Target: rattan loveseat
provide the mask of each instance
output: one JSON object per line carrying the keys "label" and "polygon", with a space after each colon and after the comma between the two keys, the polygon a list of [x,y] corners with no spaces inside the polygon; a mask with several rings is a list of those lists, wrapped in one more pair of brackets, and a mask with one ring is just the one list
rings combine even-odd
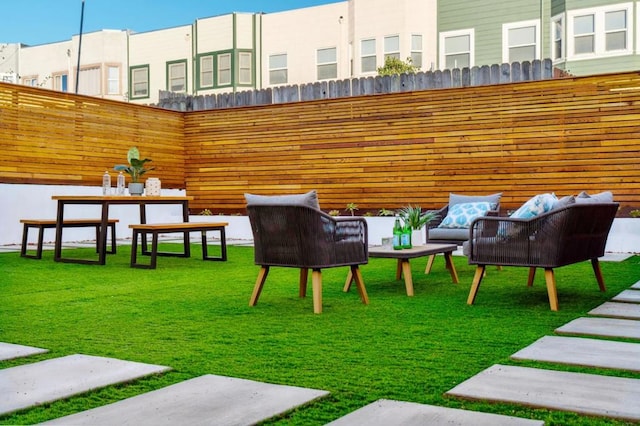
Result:
{"label": "rattan loveseat", "polygon": [[518,266],[530,267],[528,285],[532,286],[536,268],[544,268],[548,295],[551,310],[558,311],[558,301],[555,278],[553,268],[590,260],[601,291],[606,290],[598,259],[604,254],[607,237],[618,208],[618,203],[608,203],[576,203],[563,206],[529,219],[522,219],[499,217],[480,217],[471,224],[469,239],[465,246],[465,253],[468,257],[468,263],[477,265],[467,302],[473,305],[487,265]]}

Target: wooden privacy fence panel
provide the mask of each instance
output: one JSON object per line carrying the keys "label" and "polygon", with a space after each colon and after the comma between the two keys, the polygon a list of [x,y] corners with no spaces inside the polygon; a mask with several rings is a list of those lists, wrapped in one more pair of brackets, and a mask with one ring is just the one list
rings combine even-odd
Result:
{"label": "wooden privacy fence panel", "polygon": [[197,111],[215,109],[225,109],[230,107],[263,105],[338,98],[344,97],[405,92],[449,88],[465,87],[549,79],[555,77],[551,59],[506,64],[447,70],[441,70],[389,76],[364,77],[355,79],[325,81],[306,84],[285,86],[249,91],[194,96],[169,92],[160,92],[159,107],[179,111]]}
{"label": "wooden privacy fence panel", "polygon": [[189,113],[185,114],[185,142],[187,161],[191,166],[186,176],[188,193],[196,197],[193,210],[208,208],[213,211],[242,210],[244,206],[243,192],[282,194],[318,189],[323,209],[344,209],[347,203],[356,203],[361,210],[393,209],[410,203],[432,208],[446,204],[450,192],[473,194],[503,192],[503,207],[512,209],[537,193],[554,192],[559,196],[608,190],[627,208],[640,206],[640,175],[639,160],[640,77],[637,72],[493,86],[425,91]]}
{"label": "wooden privacy fence panel", "polygon": [[114,164],[126,164],[128,147],[138,146],[142,155],[153,160],[150,165],[157,168],[145,176],[161,177],[163,185],[179,188],[184,188],[183,126],[184,122],[182,114],[153,108],[83,96],[74,95],[17,85],[0,83],[0,183],[17,183],[89,185],[100,186],[103,173],[109,169],[114,187],[116,173],[113,169]]}
{"label": "wooden privacy fence panel", "polygon": [[640,208],[640,124],[640,72],[464,88],[421,91],[183,113],[9,84],[0,84],[0,182],[99,186],[103,171],[125,161],[127,148],[136,144],[158,169],[150,174],[161,179],[164,188],[185,188],[195,199],[191,206],[194,213],[206,208],[216,212],[244,212],[244,193],[279,194],[318,190],[322,208],[344,210],[347,203],[356,203],[361,210],[393,209],[411,203],[430,209],[446,204],[450,192],[476,194],[503,192],[503,208],[512,209],[539,192],[552,192],[562,195],[611,190],[625,209]]}

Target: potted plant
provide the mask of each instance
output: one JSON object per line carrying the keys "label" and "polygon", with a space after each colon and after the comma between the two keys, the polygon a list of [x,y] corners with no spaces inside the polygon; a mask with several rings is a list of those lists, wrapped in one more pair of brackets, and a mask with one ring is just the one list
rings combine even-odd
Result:
{"label": "potted plant", "polygon": [[399,210],[399,215],[405,224],[410,226],[412,230],[412,245],[423,245],[422,231],[423,227],[430,221],[436,218],[437,214],[431,211],[427,211],[423,212],[420,206],[414,206],[408,205]]}
{"label": "potted plant", "polygon": [[145,164],[153,160],[146,158],[141,160],[139,151],[137,147],[131,147],[128,151],[127,158],[129,165],[118,165],[114,166],[114,170],[119,171],[123,171],[129,174],[131,178],[128,188],[131,195],[142,195],[144,188],[144,184],[140,180],[141,176],[147,172],[152,170],[155,168],[146,168]]}

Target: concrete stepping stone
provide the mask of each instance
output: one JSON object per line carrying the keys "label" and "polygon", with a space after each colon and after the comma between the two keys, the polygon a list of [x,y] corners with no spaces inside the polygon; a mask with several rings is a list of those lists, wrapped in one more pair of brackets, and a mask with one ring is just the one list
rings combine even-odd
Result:
{"label": "concrete stepping stone", "polygon": [[10,360],[12,359],[30,356],[49,352],[47,351],[49,350],[40,348],[8,343],[0,342],[0,361]]}
{"label": "concrete stepping stone", "polygon": [[595,308],[588,313],[591,315],[627,319],[640,319],[640,304],[610,302],[606,302]]}
{"label": "concrete stepping stone", "polygon": [[114,384],[126,382],[146,376],[161,373],[171,369],[167,367],[120,360],[116,359],[83,355],[72,355],[0,370],[0,415],[58,400],[99,388]]}
{"label": "concrete stepping stone", "polygon": [[606,368],[635,371],[640,372],[640,343],[631,343],[573,337],[545,336],[511,356],[512,359],[521,360],[530,360],[572,365]]}
{"label": "concrete stepping stone", "polygon": [[612,301],[619,302],[636,303],[640,303],[640,291],[631,289],[632,290],[625,290],[620,293],[611,299]]}
{"label": "concrete stepping stone", "polygon": [[154,426],[171,425],[249,425],[276,416],[329,394],[325,391],[290,386],[270,384],[243,379],[212,375],[205,375],[144,394],[101,407],[50,421],[44,424],[107,426],[118,425]]}
{"label": "concrete stepping stone", "polygon": [[520,425],[525,426],[544,425],[543,421],[532,420],[493,414],[414,403],[381,399],[334,421],[326,426],[352,426],[356,425],[369,426],[385,426],[400,425],[404,426],[443,425],[497,426]]}
{"label": "concrete stepping stone", "polygon": [[556,329],[555,332],[561,334],[576,334],[606,337],[612,337],[625,338],[640,339],[640,321],[623,319],[582,317],[571,321],[563,326]]}
{"label": "concrete stepping stone", "polygon": [[637,289],[640,290],[640,281],[639,281],[630,287],[633,289]]}
{"label": "concrete stepping stone", "polygon": [[624,378],[514,366],[494,365],[450,390],[447,395],[476,400],[516,403],[527,406],[574,412],[582,414],[633,421],[640,421],[640,379]]}

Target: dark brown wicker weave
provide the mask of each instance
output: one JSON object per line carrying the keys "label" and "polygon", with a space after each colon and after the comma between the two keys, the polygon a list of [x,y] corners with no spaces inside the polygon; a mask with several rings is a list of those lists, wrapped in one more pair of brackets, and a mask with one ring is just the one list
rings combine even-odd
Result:
{"label": "dark brown wicker weave", "polygon": [[258,300],[270,267],[274,266],[300,268],[299,297],[306,297],[308,270],[312,269],[313,301],[315,313],[322,313],[322,290],[321,269],[342,266],[349,266],[356,280],[356,284],[363,303],[368,304],[368,298],[359,266],[368,262],[368,239],[367,224],[364,218],[335,218],[315,208],[296,205],[254,205],[248,204],[247,209],[253,233],[255,250],[255,263],[261,267],[250,301],[250,306],[254,306]]}
{"label": "dark brown wicker weave", "polygon": [[573,204],[554,210],[531,219],[516,219],[500,217],[485,217],[476,219],[472,224],[470,230],[470,238],[465,249],[469,263],[478,265],[475,274],[467,302],[473,305],[487,265],[522,266],[530,267],[528,285],[532,285],[536,267],[544,268],[549,301],[551,310],[558,311],[558,303],[555,278],[553,268],[559,267],[583,261],[590,260],[601,291],[606,291],[598,260],[604,253],[607,237],[618,208],[618,203],[590,203],[586,204]]}

